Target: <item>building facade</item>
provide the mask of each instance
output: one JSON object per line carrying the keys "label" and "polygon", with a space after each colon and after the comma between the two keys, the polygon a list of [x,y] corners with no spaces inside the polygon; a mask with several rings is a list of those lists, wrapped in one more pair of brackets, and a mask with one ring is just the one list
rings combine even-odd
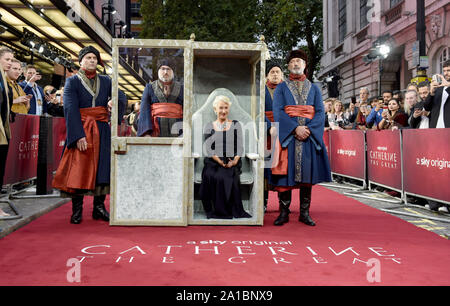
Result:
{"label": "building facade", "polygon": [[[337,95],[343,102],[348,103],[353,96],[358,96],[360,87],[369,87],[371,97],[379,94],[380,90],[403,90],[417,75],[417,42],[417,9],[415,0],[323,0],[323,48],[324,52],[321,62],[321,69],[317,76],[322,82],[322,90],[324,98]],[[425,0],[425,21],[426,29],[425,40],[428,59],[428,67],[426,71],[428,77],[436,73],[442,73],[442,63],[450,57],[450,5],[449,1],[431,0]],[[381,63],[377,60],[370,63],[364,62],[364,56],[371,52],[375,42],[381,37],[388,37],[391,48],[389,54]],[[335,76],[337,93],[328,86],[325,80],[330,80],[330,76]]]}

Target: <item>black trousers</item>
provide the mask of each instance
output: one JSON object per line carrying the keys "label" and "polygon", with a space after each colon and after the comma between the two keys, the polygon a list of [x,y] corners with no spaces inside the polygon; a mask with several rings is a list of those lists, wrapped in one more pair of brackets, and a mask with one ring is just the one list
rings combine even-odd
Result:
{"label": "black trousers", "polygon": [[9,144],[5,144],[7,145],[0,145],[0,190],[3,185],[4,178],[6,166],[7,157],[9,146]]}

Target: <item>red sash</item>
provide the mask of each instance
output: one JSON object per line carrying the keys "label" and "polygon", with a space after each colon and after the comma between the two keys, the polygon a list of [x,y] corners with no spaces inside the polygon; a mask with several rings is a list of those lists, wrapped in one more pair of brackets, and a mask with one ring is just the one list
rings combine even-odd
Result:
{"label": "red sash", "polygon": [[153,103],[151,106],[152,121],[153,127],[153,131],[151,136],[155,137],[159,136],[160,132],[160,128],[158,122],[158,118],[174,118],[178,119],[183,118],[183,112],[182,105],[175,103]]}
{"label": "red sash", "polygon": [[77,189],[95,190],[95,185],[98,165],[100,146],[100,135],[96,121],[108,122],[109,114],[106,107],[100,107],[84,108],[80,109],[81,119],[88,144],[88,148],[84,151],[80,151],[77,147],[71,148],[66,147],[63,155],[53,180],[53,187],[60,190],[70,193],[75,193]]}
{"label": "red sash", "polygon": [[[272,174],[277,175],[287,175],[288,167],[288,148],[282,148],[278,138],[275,145],[274,157],[273,155],[273,165],[277,165],[274,167],[272,167]],[[314,118],[315,111],[313,106],[309,105],[287,105],[284,109],[287,114],[291,117],[304,117],[310,119]]]}
{"label": "red sash", "polygon": [[[268,119],[272,122],[274,122],[274,118],[273,111],[266,111],[265,114]],[[272,146],[271,145],[271,136],[269,133],[266,138],[267,139],[266,144],[267,142],[266,146],[268,151],[269,150],[270,151]]]}

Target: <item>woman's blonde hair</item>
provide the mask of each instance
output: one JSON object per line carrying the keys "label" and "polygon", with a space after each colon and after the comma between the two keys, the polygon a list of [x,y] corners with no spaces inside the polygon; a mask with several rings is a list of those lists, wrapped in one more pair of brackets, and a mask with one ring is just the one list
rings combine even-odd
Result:
{"label": "woman's blonde hair", "polygon": [[408,90],[405,94],[405,102],[403,106],[405,113],[407,113],[409,116],[411,111],[412,106],[407,103],[406,100],[406,95],[409,94],[413,94],[415,97],[417,103],[418,97],[418,95],[416,91],[414,90]]}
{"label": "woman's blonde hair", "polygon": [[216,96],[213,102],[213,107],[215,110],[219,102],[223,102],[227,103],[230,108],[232,104],[232,103],[229,97],[222,95],[218,95],[220,96]]}
{"label": "woman's blonde hair", "polygon": [[339,103],[339,105],[340,103],[342,107],[341,109],[342,113],[344,110],[344,106],[342,102],[343,101],[341,101],[337,99],[335,99],[333,103],[333,104],[331,112],[333,114],[335,114],[335,105]]}

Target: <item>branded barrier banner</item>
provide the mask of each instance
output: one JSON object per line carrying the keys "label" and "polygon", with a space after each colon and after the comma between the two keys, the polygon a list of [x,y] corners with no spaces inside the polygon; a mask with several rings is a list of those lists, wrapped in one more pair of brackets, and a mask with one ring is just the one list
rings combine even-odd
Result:
{"label": "branded barrier banner", "polygon": [[[5,185],[21,182],[36,177],[37,173],[39,133],[40,116],[17,114],[15,118],[15,122],[11,124],[11,136],[6,165],[4,180]],[[62,154],[66,136],[66,128],[64,118],[60,117],[52,117],[53,123],[52,136],[53,134],[53,171],[57,170]]]}
{"label": "branded barrier banner", "polygon": [[368,180],[371,182],[383,185],[402,192],[402,171],[401,148],[401,136],[399,130],[386,130],[378,131],[370,130],[366,132],[367,154],[367,170]]}
{"label": "branded barrier banner", "polygon": [[20,182],[36,176],[38,151],[39,131],[39,116],[17,114],[15,118],[15,122],[11,124],[11,136],[8,153],[4,179],[4,185]]}
{"label": "branded barrier banner", "polygon": [[334,173],[355,178],[364,180],[366,179],[365,170],[365,138],[364,131],[354,130],[334,130],[329,131],[330,143],[330,149],[328,153],[331,155],[331,171]]}
{"label": "branded barrier banner", "polygon": [[53,120],[53,141],[54,147],[53,145],[54,150],[53,155],[54,160],[53,163],[53,171],[56,171],[61,159],[65,143],[66,135],[66,130],[65,119],[62,117],[54,117]]}
{"label": "branded barrier banner", "polygon": [[402,131],[403,137],[403,162],[404,192],[426,197],[443,201],[450,203],[450,128],[443,129],[407,129]]}

